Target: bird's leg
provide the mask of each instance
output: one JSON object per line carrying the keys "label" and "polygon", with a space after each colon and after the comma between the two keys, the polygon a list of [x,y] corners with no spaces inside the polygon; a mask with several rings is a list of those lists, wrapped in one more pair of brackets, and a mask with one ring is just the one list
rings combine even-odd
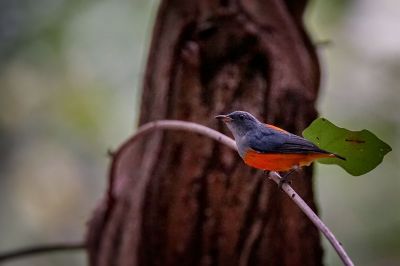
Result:
{"label": "bird's leg", "polygon": [[282,177],[281,178],[278,185],[279,189],[283,190],[282,189],[282,185],[285,183],[291,184],[291,179],[290,181],[289,176],[295,172],[300,169],[300,167],[296,165],[297,166],[295,166],[288,172]]}
{"label": "bird's leg", "polygon": [[269,177],[270,171],[269,170],[263,170],[263,172],[267,178],[271,178]]}

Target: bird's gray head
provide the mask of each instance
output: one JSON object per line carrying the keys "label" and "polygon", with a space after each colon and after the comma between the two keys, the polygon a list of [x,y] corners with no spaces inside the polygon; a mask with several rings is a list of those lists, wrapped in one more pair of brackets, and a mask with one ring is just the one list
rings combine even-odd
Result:
{"label": "bird's gray head", "polygon": [[216,116],[217,119],[221,119],[222,121],[226,123],[226,124],[233,134],[235,138],[236,139],[237,139],[243,136],[249,131],[258,127],[260,123],[254,116],[247,112],[241,111],[235,111],[227,115],[220,115]]}

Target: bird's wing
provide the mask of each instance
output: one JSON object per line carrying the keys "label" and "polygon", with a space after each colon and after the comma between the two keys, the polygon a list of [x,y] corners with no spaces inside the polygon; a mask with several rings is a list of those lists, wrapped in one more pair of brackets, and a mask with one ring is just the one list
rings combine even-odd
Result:
{"label": "bird's wing", "polygon": [[254,150],[261,153],[294,153],[298,154],[309,153],[330,153],[319,148],[311,142],[305,139],[285,131],[285,135],[284,133],[271,131],[267,132],[263,131],[252,132],[252,135],[247,138],[248,139],[249,147]]}

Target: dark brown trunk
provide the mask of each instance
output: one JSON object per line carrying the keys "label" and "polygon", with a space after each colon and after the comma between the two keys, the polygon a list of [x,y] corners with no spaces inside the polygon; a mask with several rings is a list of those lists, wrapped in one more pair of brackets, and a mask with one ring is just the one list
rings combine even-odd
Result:
{"label": "dark brown trunk", "polygon": [[[245,166],[237,154],[210,139],[193,134],[173,131],[151,134],[113,159],[108,193],[89,224],[88,244],[91,265],[322,265],[322,252],[318,231],[284,193],[261,172]],[[307,1],[261,0],[232,1],[226,0],[163,0],[160,6],[153,35],[144,84],[140,120],[140,124],[159,119],[177,119],[196,122],[229,133],[225,127],[214,119],[215,115],[241,109],[251,112],[260,119],[277,125],[295,133],[300,133],[316,116],[314,104],[317,96],[320,74],[315,50],[303,29],[302,16]],[[294,187],[310,206],[315,209],[312,187],[312,172],[310,168],[295,175]]]}

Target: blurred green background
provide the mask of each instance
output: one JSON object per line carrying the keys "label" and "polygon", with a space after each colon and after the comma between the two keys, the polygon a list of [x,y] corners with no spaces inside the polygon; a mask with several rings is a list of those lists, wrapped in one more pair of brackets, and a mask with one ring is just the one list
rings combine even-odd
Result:
{"label": "blurred green background", "polygon": [[[108,161],[106,154],[107,149],[117,147],[134,129],[137,114],[141,81],[152,25],[158,4],[157,0],[91,0],[2,0],[0,4],[0,149],[0,252],[31,244],[79,240],[85,232],[85,223],[104,191]],[[392,0],[325,1],[319,0],[310,2],[305,18],[309,29],[315,41],[332,40],[332,45],[319,48],[323,74],[323,80],[318,106],[321,114],[340,126],[355,130],[368,128],[392,146],[393,150],[382,164],[365,176],[351,177],[338,167],[317,165],[316,191],[321,215],[344,245],[357,265],[400,265],[400,180],[398,171],[400,142],[399,90],[400,76],[400,1]],[[36,257],[14,261],[6,265],[85,265],[86,259],[83,252]],[[340,265],[340,260],[325,242],[326,265]]]}

